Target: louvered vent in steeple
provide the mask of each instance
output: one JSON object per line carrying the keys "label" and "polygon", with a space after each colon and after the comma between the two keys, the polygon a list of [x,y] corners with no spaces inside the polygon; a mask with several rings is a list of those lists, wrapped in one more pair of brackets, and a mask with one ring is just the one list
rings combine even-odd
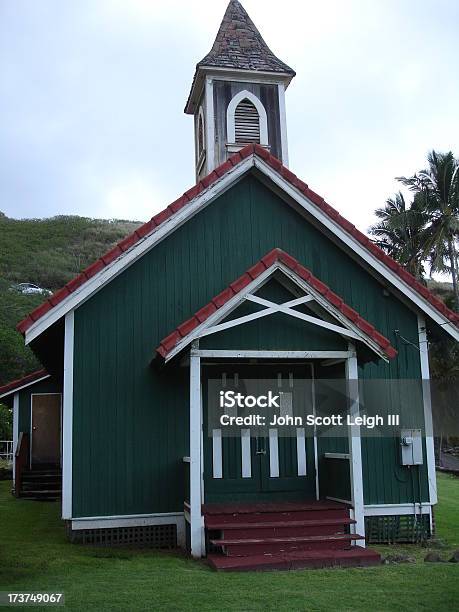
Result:
{"label": "louvered vent in steeple", "polygon": [[260,119],[259,114],[254,104],[247,99],[244,99],[237,105],[234,116],[235,122],[235,142],[239,144],[256,143],[260,143]]}

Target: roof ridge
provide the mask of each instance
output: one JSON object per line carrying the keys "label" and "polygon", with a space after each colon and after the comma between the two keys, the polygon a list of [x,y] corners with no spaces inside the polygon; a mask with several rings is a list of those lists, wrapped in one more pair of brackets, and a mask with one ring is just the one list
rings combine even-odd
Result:
{"label": "roof ridge", "polygon": [[376,330],[374,326],[365,319],[355,310],[346,304],[343,299],[334,292],[323,282],[297,260],[282,249],[276,247],[270,251],[248,270],[191,317],[180,325],[171,333],[162,340],[155,351],[164,358],[173,350],[182,339],[186,338],[189,334],[263,273],[276,263],[281,262],[305,281],[326,300],[379,346],[389,358],[393,358],[397,355],[397,351],[386,337]]}
{"label": "roof ridge", "polygon": [[231,156],[177,199],[117,244],[51,296],[17,325],[17,330],[23,334],[34,323],[99,272],[152,233],[165,222],[245,159],[253,155],[259,157],[271,168],[279,174],[289,183],[298,190],[372,254],[426,300],[446,318],[459,328],[459,315],[450,309],[426,287],[366,236],[299,178],[263,147],[257,144],[249,144]]}

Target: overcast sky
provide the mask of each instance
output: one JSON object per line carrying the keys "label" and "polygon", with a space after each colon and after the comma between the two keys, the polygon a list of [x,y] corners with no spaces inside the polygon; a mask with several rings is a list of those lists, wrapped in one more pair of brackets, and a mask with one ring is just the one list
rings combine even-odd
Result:
{"label": "overcast sky", "polygon": [[[194,183],[192,118],[182,113],[196,64],[210,49],[227,4],[226,0],[0,0],[0,211],[18,218],[71,214],[110,218],[147,220]],[[428,149],[459,151],[459,81],[457,63],[459,52],[459,1],[453,0],[300,0],[244,0],[243,4],[274,53],[298,72],[286,94],[290,168],[364,231],[372,221],[372,211],[399,187],[393,178],[422,168]]]}

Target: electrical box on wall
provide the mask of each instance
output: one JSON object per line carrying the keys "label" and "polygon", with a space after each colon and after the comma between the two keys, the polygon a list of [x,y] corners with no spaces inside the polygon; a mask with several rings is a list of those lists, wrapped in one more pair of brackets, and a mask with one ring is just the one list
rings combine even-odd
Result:
{"label": "electrical box on wall", "polygon": [[420,429],[403,429],[400,433],[401,459],[401,463],[406,466],[413,465],[421,465],[423,462],[422,439],[422,433]]}

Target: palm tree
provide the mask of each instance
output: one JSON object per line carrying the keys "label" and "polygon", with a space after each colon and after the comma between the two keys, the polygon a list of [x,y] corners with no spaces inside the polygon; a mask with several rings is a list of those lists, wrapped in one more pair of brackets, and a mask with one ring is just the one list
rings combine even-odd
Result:
{"label": "palm tree", "polygon": [[459,160],[455,159],[452,152],[444,153],[438,153],[433,150],[428,155],[428,168],[408,178],[399,176],[399,181],[413,191],[420,207],[424,207],[425,211],[428,216],[428,222],[422,233],[423,251],[423,258],[429,261],[431,272],[446,272],[452,275],[455,308],[459,313],[459,287],[457,251],[457,242],[459,235]]}
{"label": "palm tree", "polygon": [[399,192],[387,200],[385,206],[376,210],[375,213],[380,221],[370,228],[370,233],[376,237],[375,243],[403,266],[418,279],[422,279],[424,273],[423,262],[425,258],[422,241],[422,234],[427,222],[428,218],[421,201],[415,197],[411,205],[407,205],[403,193]]}

